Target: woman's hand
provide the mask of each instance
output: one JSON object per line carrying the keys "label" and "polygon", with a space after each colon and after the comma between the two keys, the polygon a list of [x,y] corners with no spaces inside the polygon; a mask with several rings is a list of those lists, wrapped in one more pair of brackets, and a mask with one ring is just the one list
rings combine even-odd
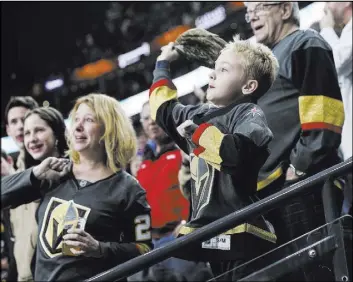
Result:
{"label": "woman's hand", "polygon": [[102,257],[101,249],[100,248],[99,241],[95,240],[90,234],[81,229],[76,229],[72,228],[68,230],[68,234],[67,234],[63,236],[64,242],[66,245],[80,248],[80,250],[79,251],[73,248],[70,248],[70,251],[75,255],[82,255],[88,257],[93,257],[98,258]]}
{"label": "woman's hand", "polygon": [[39,180],[57,180],[64,176],[69,172],[70,168],[70,161],[67,159],[61,158],[49,157],[44,160],[38,165],[33,168],[33,173],[35,177]]}

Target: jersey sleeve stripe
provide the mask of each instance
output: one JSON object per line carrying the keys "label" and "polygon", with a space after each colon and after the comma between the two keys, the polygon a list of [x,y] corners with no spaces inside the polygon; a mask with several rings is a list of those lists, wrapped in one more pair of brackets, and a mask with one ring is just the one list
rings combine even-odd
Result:
{"label": "jersey sleeve stripe", "polygon": [[281,166],[274,171],[266,178],[258,182],[257,183],[257,191],[259,191],[266,187],[271,183],[277,179],[283,174],[283,170]]}
{"label": "jersey sleeve stripe", "polygon": [[149,252],[151,249],[147,244],[139,243],[137,243],[136,246],[138,250],[141,253],[139,254],[144,254]]}
{"label": "jersey sleeve stripe", "polygon": [[200,145],[194,150],[194,154],[202,158],[213,166],[220,171],[220,166],[223,161],[222,157],[220,155],[220,149],[224,136],[225,136],[219,129],[212,125],[207,123],[203,123],[195,131],[192,137],[192,141],[197,145]]}
{"label": "jersey sleeve stripe", "polygon": [[199,145],[205,148],[208,154],[212,155],[215,157],[211,161],[218,164],[221,164],[222,160],[221,156],[220,155],[220,149],[223,139],[225,135],[216,127],[212,125],[207,125],[209,126],[205,126],[205,128],[200,136],[198,140]]}
{"label": "jersey sleeve stripe", "polygon": [[215,154],[206,149],[201,146],[194,149],[193,153],[197,156],[205,160],[205,161],[216,169],[220,171],[221,169],[221,165],[222,161],[221,157],[217,154]]}
{"label": "jersey sleeve stripe", "polygon": [[204,148],[200,146],[198,147],[193,150],[193,153],[196,155],[194,156],[198,156],[205,151],[205,148]]}
{"label": "jersey sleeve stripe", "polygon": [[162,79],[158,81],[151,85],[153,86],[150,87],[149,94],[150,95],[151,95],[155,89],[160,87],[163,86],[167,86],[171,89],[176,90],[176,89],[173,83],[168,79]]}
{"label": "jersey sleeve stripe", "polygon": [[308,123],[302,124],[302,130],[305,131],[313,130],[318,129],[326,129],[332,131],[336,133],[341,134],[342,130],[342,127],[337,126],[323,122],[311,122],[313,123]]}
{"label": "jersey sleeve stripe", "polygon": [[162,85],[164,86],[159,86],[154,89],[151,93],[149,99],[150,102],[151,116],[153,120],[156,120],[157,112],[161,105],[167,102],[172,100],[177,99],[177,91],[174,89],[169,88],[169,86]]}
{"label": "jersey sleeve stripe", "polygon": [[[328,129],[337,132],[337,128],[342,128],[344,120],[344,110],[342,101],[321,95],[315,96],[303,96],[299,97],[299,111],[300,121],[303,129],[309,130],[311,127],[316,128],[315,126],[324,126],[320,128]],[[332,125],[332,127],[327,125]]]}
{"label": "jersey sleeve stripe", "polygon": [[197,128],[192,136],[192,140],[194,144],[199,145],[199,141],[202,135],[209,126],[213,126],[212,125],[208,123],[204,123],[198,126],[200,127]]}

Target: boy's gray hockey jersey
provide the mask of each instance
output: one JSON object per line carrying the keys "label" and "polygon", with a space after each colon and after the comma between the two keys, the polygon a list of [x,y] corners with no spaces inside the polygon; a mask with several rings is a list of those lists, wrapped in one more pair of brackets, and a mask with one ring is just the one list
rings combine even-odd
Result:
{"label": "boy's gray hockey jersey", "polygon": [[[180,234],[185,234],[243,208],[253,203],[259,169],[264,163],[269,155],[268,144],[272,138],[272,134],[267,125],[265,117],[262,111],[256,104],[252,103],[252,99],[249,95],[239,99],[229,106],[220,108],[206,104],[194,106],[184,106],[177,101],[177,92],[169,74],[169,63],[165,61],[158,61],[154,73],[154,82],[150,89],[150,104],[152,117],[177,144],[182,150],[190,155],[192,182],[191,193],[192,213],[190,221],[181,229]],[[225,259],[233,259],[237,256],[241,257],[248,243],[244,243],[242,238],[249,237],[274,242],[276,241],[276,236],[268,227],[264,219],[260,216],[229,230],[223,234],[230,235],[231,239],[229,252],[221,250],[220,255]],[[188,138],[184,138],[179,135],[177,127],[187,120],[191,120],[197,125],[187,129]],[[210,251],[210,256],[194,257],[192,258],[205,260],[216,259]],[[204,242],[204,251],[209,250],[209,246]],[[245,242],[251,242],[247,238]]]}

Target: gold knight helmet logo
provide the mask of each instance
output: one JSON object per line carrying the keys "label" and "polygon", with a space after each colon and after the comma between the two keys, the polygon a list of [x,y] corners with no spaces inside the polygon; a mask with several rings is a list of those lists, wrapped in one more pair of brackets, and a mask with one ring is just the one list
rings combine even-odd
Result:
{"label": "gold knight helmet logo", "polygon": [[215,172],[214,168],[210,165],[203,159],[198,157],[193,154],[190,154],[191,159],[190,168],[191,176],[194,183],[193,188],[191,192],[193,212],[192,217],[193,219],[198,217],[202,209],[207,206],[210,200]]}
{"label": "gold knight helmet logo", "polygon": [[65,221],[67,214],[69,214],[73,222],[75,218],[78,220],[79,217],[87,219],[90,212],[90,208],[80,205],[76,204],[72,201],[68,201],[64,200],[54,197],[52,197],[46,209],[42,226],[40,234],[40,242],[43,249],[47,255],[51,258],[57,256],[62,255],[62,240]]}

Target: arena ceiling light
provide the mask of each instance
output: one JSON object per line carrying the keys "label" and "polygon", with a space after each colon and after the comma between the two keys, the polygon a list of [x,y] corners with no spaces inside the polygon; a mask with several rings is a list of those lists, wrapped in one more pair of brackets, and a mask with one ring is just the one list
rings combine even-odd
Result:
{"label": "arena ceiling light", "polygon": [[45,84],[45,89],[49,91],[51,91],[58,88],[62,87],[64,84],[64,83],[63,79],[59,78],[49,81],[48,80]]}
{"label": "arena ceiling light", "polygon": [[196,18],[195,22],[195,26],[198,28],[208,29],[222,22],[226,19],[226,9],[222,6],[218,6],[213,10],[202,15]]}
{"label": "arena ceiling light", "polygon": [[118,56],[118,64],[120,68],[124,68],[129,65],[130,65],[139,61],[141,56],[143,55],[145,56],[149,56],[150,54],[150,44],[146,42],[144,42],[141,46],[129,52]]}

